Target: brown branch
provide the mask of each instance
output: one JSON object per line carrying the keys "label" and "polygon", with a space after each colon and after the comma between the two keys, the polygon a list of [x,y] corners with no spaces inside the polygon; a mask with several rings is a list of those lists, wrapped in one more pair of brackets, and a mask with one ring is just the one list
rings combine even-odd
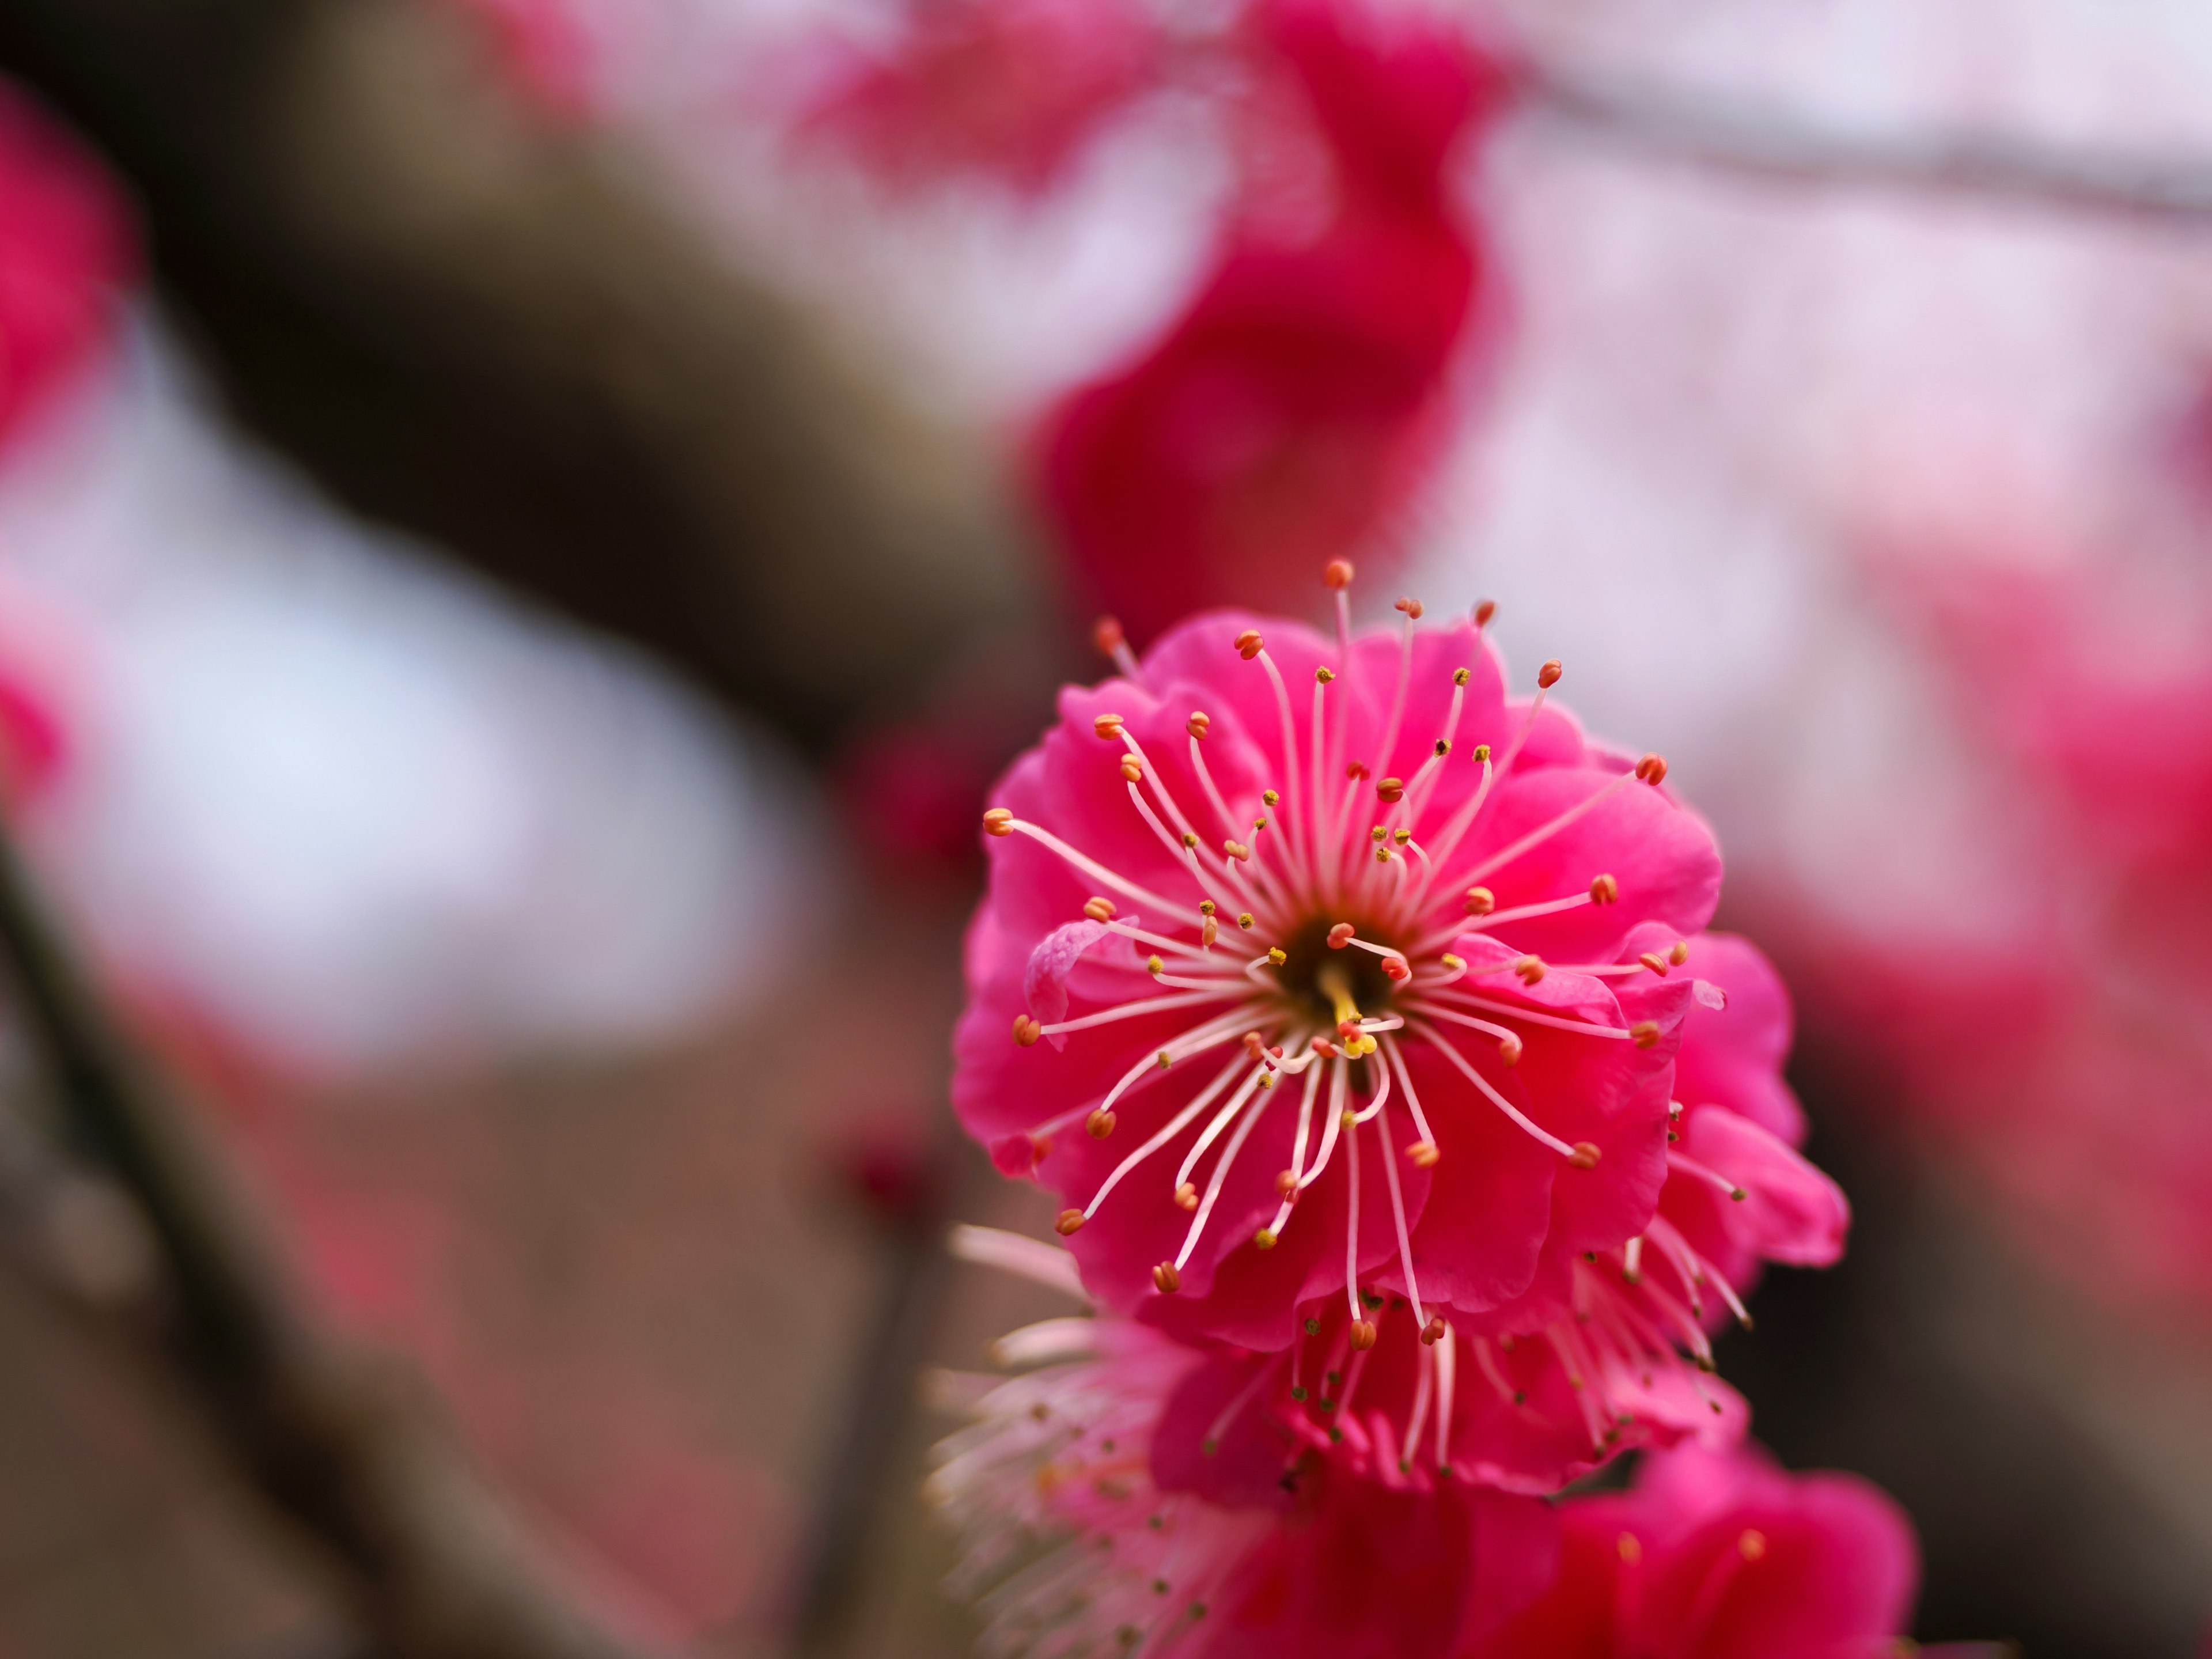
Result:
{"label": "brown branch", "polygon": [[1593,76],[1556,64],[1528,60],[1519,66],[1522,96],[1530,111],[1574,132],[1644,155],[1783,182],[1966,198],[2192,227],[2212,222],[2212,157],[2138,155],[2072,148],[2022,136],[1960,129],[1878,133],[1822,125],[1790,112],[1736,102],[1723,95]]}
{"label": "brown branch", "polygon": [[931,424],[815,318],[732,264],[655,193],[653,166],[606,135],[556,125],[513,97],[453,6],[425,0],[11,0],[0,9],[0,66],[24,76],[109,155],[143,203],[159,281],[203,334],[233,404],[356,508],[425,534],[491,574],[654,648],[730,698],[763,709],[805,737],[825,736],[856,708],[915,681],[1020,604],[1016,537],[985,457],[969,438]]}
{"label": "brown branch", "polygon": [[66,1146],[125,1193],[152,1243],[150,1273],[78,1273],[80,1300],[112,1314],[118,1290],[141,1277],[152,1281],[135,1299],[149,1316],[156,1352],[248,1482],[307,1538],[327,1566],[376,1650],[402,1659],[623,1659],[625,1646],[558,1593],[519,1531],[446,1436],[434,1429],[398,1369],[326,1340],[295,1308],[291,1290],[260,1248],[222,1176],[135,1062],[39,906],[14,850],[0,838],[0,941],[22,1024],[43,1066],[54,1117]]}

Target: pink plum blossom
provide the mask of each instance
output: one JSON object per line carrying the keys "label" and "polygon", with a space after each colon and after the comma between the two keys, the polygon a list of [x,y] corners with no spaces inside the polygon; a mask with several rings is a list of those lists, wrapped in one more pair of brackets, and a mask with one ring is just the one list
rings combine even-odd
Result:
{"label": "pink plum blossom", "polygon": [[943,0],[911,8],[900,36],[887,51],[872,54],[849,46],[803,125],[805,131],[845,149],[890,187],[913,190],[966,175],[995,176],[1024,193],[1039,193],[1052,185],[1103,125],[1152,83],[1161,48],[1153,22],[1136,0]]}
{"label": "pink plum blossom", "polygon": [[1333,1297],[1364,1350],[1378,1334],[1364,1298],[1401,1296],[1431,1346],[1449,1325],[1509,1308],[1539,1324],[1572,1310],[1572,1260],[1626,1246],[1651,1224],[1667,1174],[1674,1051],[1697,993],[1691,943],[1713,909],[1721,865],[1709,830],[1661,786],[1666,767],[1596,745],[1544,696],[1559,671],[1547,664],[1534,699],[1508,700],[1500,664],[1475,622],[1420,631],[1409,600],[1403,629],[1352,636],[1338,565],[1339,635],[1226,612],[1193,619],[1103,685],[1063,691],[1060,722],[1007,775],[986,818],[991,886],[968,937],[969,1007],[957,1035],[956,1108],[1007,1173],[1032,1174],[1066,1201],[1060,1224],[1093,1289],[1109,1305],[1186,1334],[1277,1352]]}
{"label": "pink plum blossom", "polygon": [[[1036,1367],[1009,1380],[951,1379],[975,1421],[942,1443],[930,1493],[963,1534],[964,1559],[950,1588],[981,1601],[987,1654],[1057,1656],[1118,1650],[1206,1656],[1350,1656],[1353,1659],[1443,1659],[1459,1642],[1479,1638],[1543,1584],[1556,1551],[1554,1519],[1547,1504],[1461,1483],[1410,1487],[1373,1481],[1344,1462],[1312,1456],[1287,1480],[1279,1457],[1253,1456],[1249,1447],[1203,1455],[1161,1408],[1202,1363],[1202,1354],[1148,1327],[1109,1315],[1050,1320],[1012,1334],[998,1346],[1003,1363]],[[1060,1254],[1001,1235],[1000,1247]]]}
{"label": "pink plum blossom", "polygon": [[87,151],[58,129],[13,85],[0,82],[0,436],[4,436],[105,349],[112,331],[117,293],[135,279],[138,264],[135,237],[120,191]]}
{"label": "pink plum blossom", "polygon": [[1085,599],[1120,616],[1140,643],[1198,607],[1276,600],[1303,570],[1381,542],[1425,483],[1452,425],[1449,389],[1463,353],[1494,341],[1502,306],[1495,261],[1450,188],[1455,161],[1504,103],[1505,73],[1455,29],[1413,12],[1339,0],[1263,0],[1241,30],[1255,76],[1282,94],[1258,100],[1252,148],[1275,159],[1310,150],[1319,160],[1304,194],[1329,204],[1322,215],[1264,212],[1265,188],[1249,178],[1218,260],[1169,328],[1146,349],[1072,390],[1041,418],[1031,485]]}
{"label": "pink plum blossom", "polygon": [[1714,1379],[1708,1328],[1732,1313],[1748,1325],[1743,1297],[1764,1261],[1826,1266],[1840,1255],[1849,1210],[1839,1191],[1788,1145],[1803,1128],[1778,1072],[1790,1035],[1787,999],[1770,965],[1743,939],[1705,933],[1689,943],[1700,976],[1677,1059],[1677,1091],[1698,1103],[1681,1107],[1656,1215],[1621,1248],[1580,1255],[1547,1245],[1533,1289],[1503,1309],[1458,1320],[1449,1334],[1425,1343],[1403,1296],[1364,1295],[1377,1340],[1370,1350],[1352,1348],[1349,1315],[1334,1301],[1305,1317],[1289,1350],[1256,1353],[1217,1348],[1184,1379],[1167,1407],[1164,1439],[1188,1448],[1211,1443],[1224,1463],[1277,1480],[1310,1451],[1390,1486],[1419,1490],[1451,1480],[1548,1494],[1626,1449],[1672,1447],[1686,1440],[1723,1449],[1741,1438],[1748,1413],[1735,1393]]}
{"label": "pink plum blossom", "polygon": [[[1336,1394],[1341,1432],[1301,1436],[1267,1415],[1249,1382],[1274,1361],[1239,1355],[1244,1372],[1150,1327],[1105,1313],[1045,1320],[1004,1338],[996,1356],[1019,1376],[946,1378],[947,1390],[973,1420],[941,1445],[931,1492],[963,1533],[966,1556],[951,1588],[982,1601],[987,1653],[1056,1656],[1112,1650],[1204,1656],[1372,1656],[1374,1659],[1844,1659],[1888,1651],[1910,1603],[1917,1565],[1911,1530],[1887,1498],[1849,1476],[1784,1476],[1753,1451],[1686,1448],[1648,1461],[1632,1494],[1552,1504],[1460,1480],[1407,1477],[1360,1398],[1400,1386],[1389,1340],[1306,1379]],[[965,1227],[956,1231],[955,1250],[1080,1293],[1070,1258],[1037,1241]],[[1331,1361],[1347,1359],[1340,1320]]]}
{"label": "pink plum blossom", "polygon": [[1866,1659],[1897,1654],[1917,1583],[1917,1549],[1909,1522],[1888,1498],[1857,1478],[1827,1473],[1791,1477],[1749,1449],[1725,1455],[1686,1449],[1650,1462],[1632,1492],[1584,1499],[1560,1506],[1558,1570],[1544,1594],[1485,1638],[1462,1647],[1457,1659]]}

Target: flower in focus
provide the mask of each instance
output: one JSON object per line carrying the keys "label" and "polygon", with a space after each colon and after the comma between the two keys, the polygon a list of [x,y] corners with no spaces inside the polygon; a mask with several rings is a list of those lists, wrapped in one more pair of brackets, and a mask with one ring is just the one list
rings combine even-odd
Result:
{"label": "flower in focus", "polygon": [[1167,1437],[1208,1446],[1270,1481],[1295,1468],[1304,1451],[1392,1486],[1419,1490],[1453,1479],[1548,1494],[1626,1449],[1672,1447],[1687,1438],[1721,1449],[1741,1438],[1747,1413],[1735,1393],[1713,1379],[1709,1326],[1732,1314],[1748,1324],[1743,1297],[1763,1261],[1826,1266],[1840,1256],[1849,1209],[1835,1185],[1791,1149],[1803,1126],[1778,1071],[1789,1042],[1787,1000],[1771,969],[1745,940],[1706,933],[1690,942],[1701,1002],[1687,1015],[1677,1060],[1674,1144],[1656,1215],[1622,1248],[1577,1256],[1547,1245],[1537,1288],[1502,1310],[1468,1319],[1432,1343],[1421,1342],[1404,1296],[1363,1296],[1376,1335],[1371,1349],[1354,1350],[1347,1314],[1334,1302],[1306,1318],[1288,1351],[1256,1354],[1215,1348],[1189,1370],[1165,1409]]}
{"label": "flower in focus", "polygon": [[1276,1352],[1334,1299],[1359,1352],[1378,1340],[1370,1298],[1402,1296],[1431,1350],[1454,1318],[1505,1309],[1536,1322],[1572,1313],[1571,1260],[1625,1246],[1650,1223],[1667,1175],[1674,1045],[1697,992],[1685,963],[1718,895],[1720,861],[1708,829],[1661,787],[1665,763],[1599,748],[1544,698],[1559,671],[1547,663],[1532,701],[1508,702],[1498,660],[1474,623],[1418,632],[1410,599],[1402,632],[1352,636],[1338,566],[1339,637],[1220,612],[1176,629],[1140,662],[1121,647],[1121,678],[1062,692],[1060,723],[1009,773],[985,822],[993,878],[967,942],[970,1002],[957,1036],[956,1108],[1006,1173],[1035,1174],[1066,1200],[1059,1226],[1104,1302],[1180,1331]]}
{"label": "flower in focus", "polygon": [[1560,1551],[1556,1575],[1542,1595],[1486,1638],[1462,1647],[1458,1659],[1870,1659],[1897,1654],[1917,1583],[1917,1550],[1909,1521],[1882,1492],[1853,1476],[1829,1474],[1790,1476],[1748,1449],[1724,1455],[1686,1449],[1648,1462],[1634,1492],[1587,1498],[1559,1506]]}
{"label": "flower in focus", "polygon": [[1442,432],[1449,374],[1489,274],[1478,240],[1448,198],[1448,171],[1457,146],[1498,101],[1502,75],[1455,33],[1402,13],[1379,18],[1346,0],[1273,0],[1253,20],[1264,58],[1294,80],[1331,173],[1322,222],[1290,229],[1255,216],[1233,231],[1219,262],[1164,337],[1139,360],[1070,393],[1042,422],[1034,463],[1036,492],[1086,600],[1119,615],[1140,642],[1195,608],[1274,599],[1289,574],[1359,550],[1408,501]]}
{"label": "flower in focus", "polygon": [[909,190],[963,174],[995,175],[1019,191],[1036,194],[1052,184],[1099,126],[1152,82],[1158,48],[1151,20],[1133,0],[943,0],[912,8],[904,33],[888,53],[866,56],[854,48],[805,123],[805,130],[848,150],[887,185]]}

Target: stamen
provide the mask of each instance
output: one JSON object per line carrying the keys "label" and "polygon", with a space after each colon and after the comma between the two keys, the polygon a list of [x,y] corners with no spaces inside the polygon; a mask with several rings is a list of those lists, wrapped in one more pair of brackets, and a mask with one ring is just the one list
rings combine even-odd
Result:
{"label": "stamen", "polygon": [[[1287,778],[1287,794],[1295,801],[1301,789],[1298,748],[1287,690],[1279,670],[1263,646],[1255,652],[1274,692],[1282,732],[1282,747]],[[1286,856],[1291,861],[1291,873],[1302,882],[1310,883],[1307,855],[1300,845],[1295,810],[1285,816],[1282,827]]]}
{"label": "stamen", "polygon": [[1706,1182],[1735,1201],[1742,1202],[1747,1196],[1746,1189],[1717,1171],[1682,1154],[1670,1150],[1666,1155],[1670,1168]]}
{"label": "stamen", "polygon": [[1480,1031],[1498,1040],[1500,1061],[1509,1066],[1517,1065],[1524,1048],[1520,1036],[1509,1027],[1441,1006],[1423,1005],[1419,1010],[1429,1017]]}
{"label": "stamen", "polygon": [[[1419,1140],[1406,1151],[1418,1167],[1431,1168],[1441,1158],[1436,1139],[1423,1113],[1407,1066],[1395,1039],[1385,1037],[1381,1043],[1385,1057],[1397,1077],[1400,1089],[1404,1096]],[[1427,1154],[1425,1158],[1415,1149],[1425,1147]]]}
{"label": "stamen", "polygon": [[1595,902],[1591,892],[1586,890],[1562,898],[1517,906],[1504,910],[1495,910],[1482,917],[1477,927],[1465,931],[1478,931],[1481,928],[1550,915],[1588,906]]}
{"label": "stamen", "polygon": [[1318,1069],[1308,1069],[1295,1131],[1291,1167],[1285,1174],[1290,1176],[1290,1189],[1284,1193],[1276,1216],[1265,1230],[1277,1239],[1286,1226],[1291,1208],[1306,1183],[1302,1173],[1310,1136],[1312,1110],[1318,1091],[1322,1074]]}
{"label": "stamen", "polygon": [[1260,1093],[1238,1123],[1215,1167],[1185,1240],[1173,1264],[1161,1264],[1176,1274],[1187,1264],[1201,1236],[1234,1162],[1267,1103],[1267,1095]]}
{"label": "stamen", "polygon": [[[1206,1023],[1170,1041],[1168,1046],[1135,1063],[1091,1110],[1095,1112],[1109,1112],[1120,1097],[1139,1080],[1163,1071],[1162,1059],[1188,1058],[1234,1037],[1238,1026],[1249,1023],[1250,1010],[1239,1009]],[[1052,1121],[1054,1125],[1073,1121],[1078,1116],[1089,1116],[1080,1108]],[[1042,1127],[1032,1133],[1046,1132]]]}
{"label": "stamen", "polygon": [[1408,1029],[1431,1042],[1515,1123],[1532,1137],[1571,1160],[1577,1149],[1539,1127],[1498,1092],[1453,1045],[1432,1027],[1409,1021]]}
{"label": "stamen", "polygon": [[1379,769],[1391,764],[1403,718],[1409,690],[1413,656],[1413,624],[1419,611],[1416,602],[1401,599],[1396,607],[1407,614],[1401,640],[1401,661],[1398,682],[1382,741],[1375,763]]}
{"label": "stamen", "polygon": [[1406,1434],[1403,1437],[1399,1461],[1401,1472],[1410,1472],[1413,1458],[1426,1422],[1435,1382],[1436,1357],[1432,1352],[1425,1352],[1420,1358],[1415,1397]]}
{"label": "stamen", "polygon": [[[1223,988],[1142,1000],[1065,1021],[1036,1027],[1038,1036],[1062,1035],[1150,1013],[1194,1006],[1247,994],[1245,988],[1225,981]],[[1023,1041],[1018,1033],[1016,1041]]]}
{"label": "stamen", "polygon": [[[1594,1022],[1541,1013],[1455,988],[1431,988],[1425,994],[1431,998],[1443,998],[1465,1007],[1474,1007],[1527,1023],[1589,1036],[1616,1040],[1633,1040],[1632,1030],[1598,1024]],[[1513,965],[1499,964],[1498,971]],[[1423,1011],[1437,1012],[1432,1006]]]}
{"label": "stamen", "polygon": [[1389,1148],[1388,1121],[1386,1117],[1376,1126],[1393,1210],[1399,1248],[1401,1266],[1416,1323],[1424,1327],[1429,1322],[1422,1304],[1410,1248],[1410,1239],[1399,1176]]}
{"label": "stamen", "polygon": [[[1200,917],[1187,904],[1170,900],[1124,877],[1040,827],[1013,817],[1006,808],[994,808],[986,815],[986,826],[991,834],[1004,835],[1018,831],[1032,838],[1080,871],[1139,903],[1180,918],[1188,916],[1189,926],[1196,927]],[[989,829],[994,814],[1005,813],[1001,828]]]}
{"label": "stamen", "polygon": [[1435,1344],[1437,1377],[1435,1457],[1440,1476],[1450,1475],[1449,1449],[1455,1378],[1456,1344],[1448,1328],[1443,1337]]}
{"label": "stamen", "polygon": [[[1435,868],[1441,869],[1447,864],[1481,812],[1499,770],[1492,765],[1488,744],[1478,744],[1473,757],[1483,767],[1483,776],[1474,793],[1448,825],[1432,851]],[[1416,902],[1426,901],[1425,884]]]}
{"label": "stamen", "polygon": [[1634,779],[1634,773],[1622,774],[1553,818],[1488,857],[1469,872],[1469,879],[1477,879],[1506,866],[1579,820]]}
{"label": "stamen", "polygon": [[1093,643],[1101,653],[1112,659],[1123,676],[1133,683],[1142,684],[1142,678],[1139,665],[1127,642],[1125,631],[1117,619],[1109,614],[1099,617],[1094,625]]}
{"label": "stamen", "polygon": [[[1357,1287],[1360,1199],[1361,1188],[1358,1136],[1356,1133],[1346,1137],[1348,1164],[1347,1219],[1346,1239],[1346,1289],[1352,1322],[1352,1346],[1362,1351],[1373,1347],[1376,1339],[1376,1328],[1363,1318]],[[1336,1067],[1332,1097],[1332,1110],[1341,1102],[1343,1080],[1346,1068],[1340,1064]],[[1332,1116],[1333,1126],[1339,1116]],[[1324,1145],[1323,1159],[1328,1153]]]}
{"label": "stamen", "polygon": [[1255,1370],[1252,1377],[1210,1425],[1200,1442],[1201,1455],[1213,1455],[1218,1450],[1221,1437],[1273,1374],[1281,1358],[1278,1355],[1267,1358]]}
{"label": "stamen", "polygon": [[1538,688],[1524,720],[1499,768],[1501,772],[1510,769],[1522,749],[1532,731],[1548,690],[1562,677],[1563,668],[1559,659],[1549,659],[1540,668],[1537,678]]}
{"label": "stamen", "polygon": [[1246,1063],[1241,1056],[1233,1060],[1199,1096],[1117,1166],[1103,1182],[1089,1203],[1079,1212],[1085,1221],[1093,1216],[1116,1185],[1127,1176],[1178,1134],[1220,1095]]}
{"label": "stamen", "polygon": [[1487,1338],[1475,1337],[1471,1344],[1480,1368],[1497,1395],[1504,1403],[1517,1407],[1525,1404],[1525,1394],[1511,1386],[1498,1366]]}
{"label": "stamen", "polygon": [[1196,1164],[1231,1122],[1259,1091],[1261,1080],[1270,1075],[1263,1066],[1249,1074],[1201,1133],[1185,1156],[1176,1173],[1176,1185],[1178,1189],[1189,1183]]}

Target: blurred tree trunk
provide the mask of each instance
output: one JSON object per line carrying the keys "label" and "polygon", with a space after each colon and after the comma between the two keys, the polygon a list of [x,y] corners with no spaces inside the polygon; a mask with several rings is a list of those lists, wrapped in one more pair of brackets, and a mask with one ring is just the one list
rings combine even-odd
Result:
{"label": "blurred tree trunk", "polygon": [[431,537],[489,574],[658,650],[719,692],[818,741],[858,706],[902,686],[1018,605],[1014,538],[981,454],[925,422],[839,352],[817,322],[717,256],[644,185],[650,168],[601,136],[560,129],[513,98],[458,16],[411,0],[9,0],[0,10],[0,64],[24,77],[102,149],[142,197],[159,282],[202,331],[234,408],[355,509]]}

